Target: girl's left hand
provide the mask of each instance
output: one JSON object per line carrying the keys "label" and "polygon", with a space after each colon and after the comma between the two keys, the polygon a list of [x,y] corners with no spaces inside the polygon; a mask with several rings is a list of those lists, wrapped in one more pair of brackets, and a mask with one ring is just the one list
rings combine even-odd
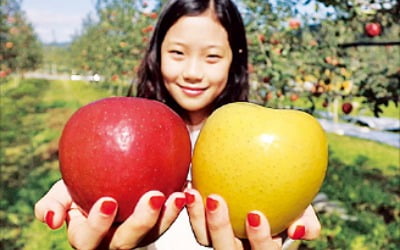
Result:
{"label": "girl's left hand", "polygon": [[[199,243],[205,246],[212,246],[215,250],[234,249],[251,249],[255,250],[259,249],[268,250],[282,249],[282,237],[272,237],[267,219],[260,211],[252,211],[248,213],[246,223],[246,230],[249,241],[244,241],[234,236],[233,230],[229,219],[228,206],[222,197],[214,194],[207,197],[205,206],[203,200],[199,192],[193,189],[185,189],[187,207],[192,228]],[[289,237],[295,240],[300,239],[304,239],[309,240],[316,239],[319,235],[321,228],[319,221],[312,207],[310,205],[300,217],[288,228],[287,233]]]}

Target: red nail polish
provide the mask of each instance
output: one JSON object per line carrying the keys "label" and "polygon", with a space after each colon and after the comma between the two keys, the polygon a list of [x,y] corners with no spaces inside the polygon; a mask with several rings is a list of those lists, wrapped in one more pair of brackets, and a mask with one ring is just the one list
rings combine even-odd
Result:
{"label": "red nail polish", "polygon": [[50,210],[45,214],[45,221],[49,228],[50,227],[51,229],[55,229],[53,222],[54,215],[54,211]]}
{"label": "red nail polish", "polygon": [[247,220],[250,226],[253,227],[258,227],[260,225],[261,221],[260,216],[258,214],[254,213],[248,213],[247,218]]}
{"label": "red nail polish", "polygon": [[182,209],[186,204],[186,198],[177,197],[175,200],[175,204],[178,209]]}
{"label": "red nail polish", "polygon": [[209,211],[214,211],[218,208],[218,204],[219,205],[217,200],[210,198],[212,197],[207,197],[206,202],[206,206]]}
{"label": "red nail polish", "polygon": [[195,200],[195,196],[192,194],[185,192],[186,202],[188,204],[192,204]]}
{"label": "red nail polish", "polygon": [[104,201],[101,205],[100,209],[101,213],[105,214],[106,215],[112,215],[115,211],[117,207],[117,206],[116,202],[112,201]]}
{"label": "red nail polish", "polygon": [[304,237],[305,235],[305,226],[303,225],[298,225],[296,228],[294,233],[292,237],[290,237],[294,240],[298,240]]}
{"label": "red nail polish", "polygon": [[149,202],[151,207],[155,210],[160,210],[163,205],[165,201],[165,197],[163,196],[155,196],[151,197]]}

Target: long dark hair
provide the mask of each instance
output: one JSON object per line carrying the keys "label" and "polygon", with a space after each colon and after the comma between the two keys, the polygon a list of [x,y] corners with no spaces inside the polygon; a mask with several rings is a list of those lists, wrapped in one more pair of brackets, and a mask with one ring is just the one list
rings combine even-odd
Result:
{"label": "long dark hair", "polygon": [[185,112],[175,101],[170,95],[164,85],[163,78],[161,71],[161,46],[167,32],[172,25],[182,16],[194,16],[202,14],[211,7],[221,24],[227,32],[229,41],[233,56],[227,84],[221,95],[217,98],[213,104],[213,110],[227,103],[238,101],[247,101],[249,88],[247,67],[248,61],[247,41],[246,39],[245,30],[241,16],[236,6],[229,0],[170,0],[163,8],[161,12],[148,47],[139,69],[138,74],[137,96],[157,100],[163,102],[169,106],[182,116],[186,116]]}

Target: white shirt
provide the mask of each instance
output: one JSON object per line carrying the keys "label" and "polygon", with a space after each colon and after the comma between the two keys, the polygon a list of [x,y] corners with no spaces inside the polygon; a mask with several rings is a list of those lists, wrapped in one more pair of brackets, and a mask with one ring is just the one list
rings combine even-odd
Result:
{"label": "white shirt", "polygon": [[[153,243],[143,248],[138,249],[145,250],[209,250],[213,248],[204,247],[198,244],[195,237],[191,227],[188,214],[185,207],[180,213],[176,220],[164,234],[158,239]],[[198,136],[200,131],[197,130],[190,133],[190,137],[193,149]],[[191,168],[188,175],[188,180],[191,181]]]}

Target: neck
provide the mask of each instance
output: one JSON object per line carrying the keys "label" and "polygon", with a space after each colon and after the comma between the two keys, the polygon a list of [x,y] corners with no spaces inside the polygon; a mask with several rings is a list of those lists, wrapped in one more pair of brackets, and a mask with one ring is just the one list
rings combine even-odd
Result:
{"label": "neck", "polygon": [[204,110],[199,111],[189,112],[188,116],[188,120],[186,121],[187,125],[190,131],[193,131],[201,129],[204,124],[205,121],[209,115],[209,112]]}

